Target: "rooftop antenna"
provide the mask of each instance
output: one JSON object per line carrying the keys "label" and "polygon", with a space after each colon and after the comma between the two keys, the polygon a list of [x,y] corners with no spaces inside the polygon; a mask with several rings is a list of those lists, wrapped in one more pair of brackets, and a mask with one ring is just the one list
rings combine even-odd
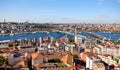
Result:
{"label": "rooftop antenna", "polygon": [[75,29],[74,36],[76,45],[78,43],[77,40],[77,32],[76,27],[75,25]]}

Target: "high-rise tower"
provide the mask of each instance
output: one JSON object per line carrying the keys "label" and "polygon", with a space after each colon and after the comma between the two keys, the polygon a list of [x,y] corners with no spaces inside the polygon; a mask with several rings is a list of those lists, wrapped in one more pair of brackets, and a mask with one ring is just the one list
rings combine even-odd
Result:
{"label": "high-rise tower", "polygon": [[75,42],[77,45],[77,31],[75,26],[74,38],[75,38]]}

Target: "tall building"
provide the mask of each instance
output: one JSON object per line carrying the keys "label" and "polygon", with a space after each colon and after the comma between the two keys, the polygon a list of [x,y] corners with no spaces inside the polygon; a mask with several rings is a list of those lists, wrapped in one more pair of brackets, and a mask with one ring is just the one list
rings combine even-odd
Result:
{"label": "tall building", "polygon": [[75,42],[77,45],[77,32],[75,27],[74,39],[75,37]]}
{"label": "tall building", "polygon": [[93,68],[93,62],[92,58],[91,58],[87,56],[86,59],[86,68],[92,70]]}
{"label": "tall building", "polygon": [[42,38],[40,36],[39,41],[40,45],[42,42]]}
{"label": "tall building", "polygon": [[48,38],[48,42],[51,43],[53,42],[53,37],[49,36]]}
{"label": "tall building", "polygon": [[85,37],[77,34],[77,31],[75,27],[74,39],[75,37],[75,42],[78,46],[82,44],[83,44],[83,39],[85,39]]}

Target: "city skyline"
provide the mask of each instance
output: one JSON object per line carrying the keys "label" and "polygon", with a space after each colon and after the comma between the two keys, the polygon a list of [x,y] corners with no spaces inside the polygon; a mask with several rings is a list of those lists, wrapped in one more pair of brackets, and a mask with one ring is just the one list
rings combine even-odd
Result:
{"label": "city skyline", "polygon": [[5,18],[6,21],[20,22],[24,22],[29,20],[29,22],[45,23],[45,22],[62,23],[120,23],[120,13],[119,15],[120,9],[119,10],[120,4],[120,0],[1,0],[0,3],[1,4],[0,9],[0,22],[3,22]]}

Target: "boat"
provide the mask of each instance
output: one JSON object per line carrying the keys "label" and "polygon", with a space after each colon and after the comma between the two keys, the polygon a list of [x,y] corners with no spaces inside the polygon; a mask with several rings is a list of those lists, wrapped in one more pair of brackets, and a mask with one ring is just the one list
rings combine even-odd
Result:
{"label": "boat", "polygon": [[31,33],[34,34],[38,32],[36,31],[34,32]]}
{"label": "boat", "polygon": [[13,33],[9,35],[11,36],[15,35],[13,34]]}
{"label": "boat", "polygon": [[49,34],[49,32],[46,33]]}

